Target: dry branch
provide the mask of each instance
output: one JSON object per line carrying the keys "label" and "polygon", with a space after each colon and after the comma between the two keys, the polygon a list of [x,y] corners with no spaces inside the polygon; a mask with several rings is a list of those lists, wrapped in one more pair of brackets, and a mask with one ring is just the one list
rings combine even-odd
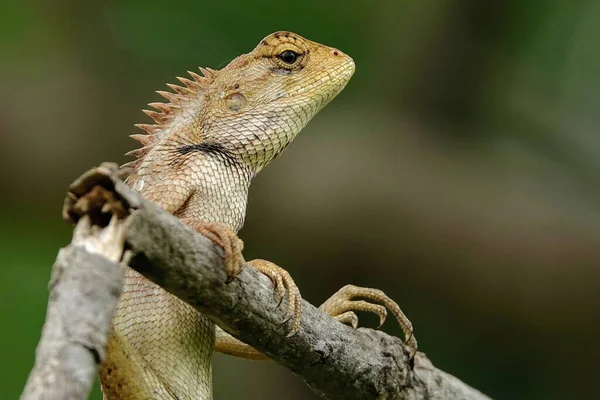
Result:
{"label": "dry branch", "polygon": [[40,342],[36,351],[36,360],[21,398],[25,400],[43,400],[84,399],[88,397],[94,377],[101,362],[104,358],[108,334],[113,316],[123,286],[123,271],[118,262],[122,256],[124,240],[124,223],[115,219],[103,231],[91,226],[87,217],[80,221],[69,246],[60,250],[52,270],[52,277],[49,285],[50,293],[46,318]]}
{"label": "dry branch", "polygon": [[[410,359],[410,350],[397,338],[378,331],[362,328],[355,330],[338,322],[304,301],[301,328],[297,334],[288,339],[283,321],[285,307],[276,307],[277,302],[270,281],[251,267],[244,268],[238,278],[226,285],[221,249],[206,238],[188,228],[177,219],[144,199],[127,187],[107,169],[101,168],[89,172],[71,186],[72,195],[67,201],[65,211],[74,222],[86,215],[99,224],[110,220],[111,212],[123,217],[123,211],[128,210],[125,244],[128,254],[128,265],[194,307],[231,334],[256,348],[303,379],[314,391],[329,399],[489,399],[484,395],[466,385],[456,378],[435,368],[423,353],[418,353],[414,360]],[[78,199],[95,188],[102,187],[102,198],[114,203],[116,198],[123,207],[105,207],[99,200],[93,210],[88,207],[79,207]]]}

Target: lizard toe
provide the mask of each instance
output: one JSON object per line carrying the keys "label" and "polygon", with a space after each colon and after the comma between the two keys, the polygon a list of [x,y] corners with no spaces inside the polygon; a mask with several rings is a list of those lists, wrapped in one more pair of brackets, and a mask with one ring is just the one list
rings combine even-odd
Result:
{"label": "lizard toe", "polygon": [[[346,315],[347,313],[357,311],[362,311],[376,314],[379,318],[381,326],[385,321],[389,310],[398,322],[402,329],[405,336],[405,343],[416,350],[412,356],[416,353],[417,347],[417,342],[414,336],[412,324],[403,312],[397,303],[390,298],[382,291],[378,289],[360,287],[352,285],[346,285],[337,292],[321,305],[319,309],[342,322],[357,327],[358,319],[354,313],[354,317]],[[366,299],[367,301],[359,299]]]}
{"label": "lizard toe", "polygon": [[340,323],[351,326],[352,328],[357,329],[358,325],[358,317],[354,311],[347,311],[337,315],[331,315],[334,319],[338,320]]}
{"label": "lizard toe", "polygon": [[301,322],[302,306],[302,298],[298,288],[290,274],[284,269],[269,261],[261,259],[255,259],[248,263],[260,272],[270,278],[274,286],[278,300],[277,308],[283,303],[284,297],[286,301],[286,310],[284,320],[280,323],[289,325],[288,337],[292,336],[299,330]]}
{"label": "lizard toe", "polygon": [[226,283],[232,282],[242,269],[245,262],[242,252],[244,245],[242,241],[233,230],[224,224],[194,220],[187,218],[182,218],[181,220],[201,234],[207,237],[217,245],[223,249],[224,255],[226,277]]}

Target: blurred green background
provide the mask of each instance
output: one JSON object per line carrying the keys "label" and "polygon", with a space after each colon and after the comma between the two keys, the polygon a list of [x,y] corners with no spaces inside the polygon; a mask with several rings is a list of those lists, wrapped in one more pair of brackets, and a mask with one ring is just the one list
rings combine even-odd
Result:
{"label": "blurred green background", "polygon": [[[0,398],[17,399],[31,367],[45,312],[49,273],[58,248],[70,242],[71,229],[59,216],[66,186],[83,171],[106,160],[125,162],[124,153],[138,145],[126,136],[136,131],[131,124],[149,121],[139,110],[160,97],[155,92],[197,66],[221,67],[237,55],[249,51],[272,30],[289,30],[338,48],[354,57],[358,70],[345,91],[309,125],[284,155],[257,177],[251,190],[247,222],[241,234],[246,244],[246,258],[264,257],[289,269],[306,299],[317,305],[346,283],[380,288],[399,302],[415,326],[420,345],[436,365],[497,399],[592,398],[599,370],[600,290],[600,4],[597,0],[413,1],[235,1],[219,2],[7,0],[0,7],[0,243],[1,345]],[[258,363],[215,356],[215,399],[317,399],[297,377],[273,363]],[[391,320],[382,328],[393,335],[401,332]],[[361,323],[375,327],[375,317],[364,315]]]}

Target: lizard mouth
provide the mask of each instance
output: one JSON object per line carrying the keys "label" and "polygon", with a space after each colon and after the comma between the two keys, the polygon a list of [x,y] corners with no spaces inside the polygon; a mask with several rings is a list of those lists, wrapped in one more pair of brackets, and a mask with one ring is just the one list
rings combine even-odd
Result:
{"label": "lizard mouth", "polygon": [[355,64],[352,58],[344,54],[344,61],[338,64],[336,68],[335,66],[328,75],[331,81],[343,81],[347,83],[353,75],[355,71]]}
{"label": "lizard mouth", "polygon": [[319,77],[308,84],[297,87],[293,93],[287,93],[291,95],[300,95],[306,93],[321,93],[325,97],[331,99],[337,95],[346,85],[353,75],[355,71],[355,64],[351,57],[346,56],[345,62],[339,63],[332,68],[324,67],[323,73]]}
{"label": "lizard mouth", "polygon": [[346,56],[348,60],[326,75],[331,85],[339,86],[337,91],[334,93],[336,94],[344,88],[353,75],[355,71],[355,64],[351,57]]}
{"label": "lizard mouth", "polygon": [[348,64],[348,68],[345,72],[348,80],[352,77],[355,71],[355,64],[352,58],[349,58]]}

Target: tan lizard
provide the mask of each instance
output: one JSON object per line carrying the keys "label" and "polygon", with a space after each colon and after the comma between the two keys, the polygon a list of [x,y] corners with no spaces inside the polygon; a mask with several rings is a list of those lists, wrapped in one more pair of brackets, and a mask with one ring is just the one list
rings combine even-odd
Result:
{"label": "tan lizard", "polygon": [[[190,71],[192,79],[178,78],[185,86],[169,85],[176,93],[158,92],[170,102],[149,104],[158,111],[145,111],[156,123],[136,125],[148,133],[131,136],[144,145],[131,153],[137,159],[127,165],[133,171],[126,181],[131,187],[222,247],[228,276],[233,279],[245,262],[241,254],[243,245],[235,233],[243,226],[250,180],[268,163],[280,154],[311,118],[343,89],[356,69],[353,60],[339,50],[316,43],[289,32],[276,32],[263,39],[254,50],[233,60],[221,70],[201,69],[204,77]],[[197,311],[127,267],[126,282],[113,322],[106,359],[101,368],[100,375],[105,399],[212,399],[211,357],[213,349],[248,358],[263,358],[257,351],[221,331]],[[412,346],[416,347],[410,324],[397,305],[380,291],[347,286],[324,304],[322,309],[343,322],[356,326],[356,310],[374,312],[385,320],[387,306],[400,322]],[[249,264],[270,277],[280,298],[286,298],[290,335],[298,329],[302,297],[288,272],[265,260],[253,260]],[[373,300],[376,304],[353,298],[357,296]]]}

